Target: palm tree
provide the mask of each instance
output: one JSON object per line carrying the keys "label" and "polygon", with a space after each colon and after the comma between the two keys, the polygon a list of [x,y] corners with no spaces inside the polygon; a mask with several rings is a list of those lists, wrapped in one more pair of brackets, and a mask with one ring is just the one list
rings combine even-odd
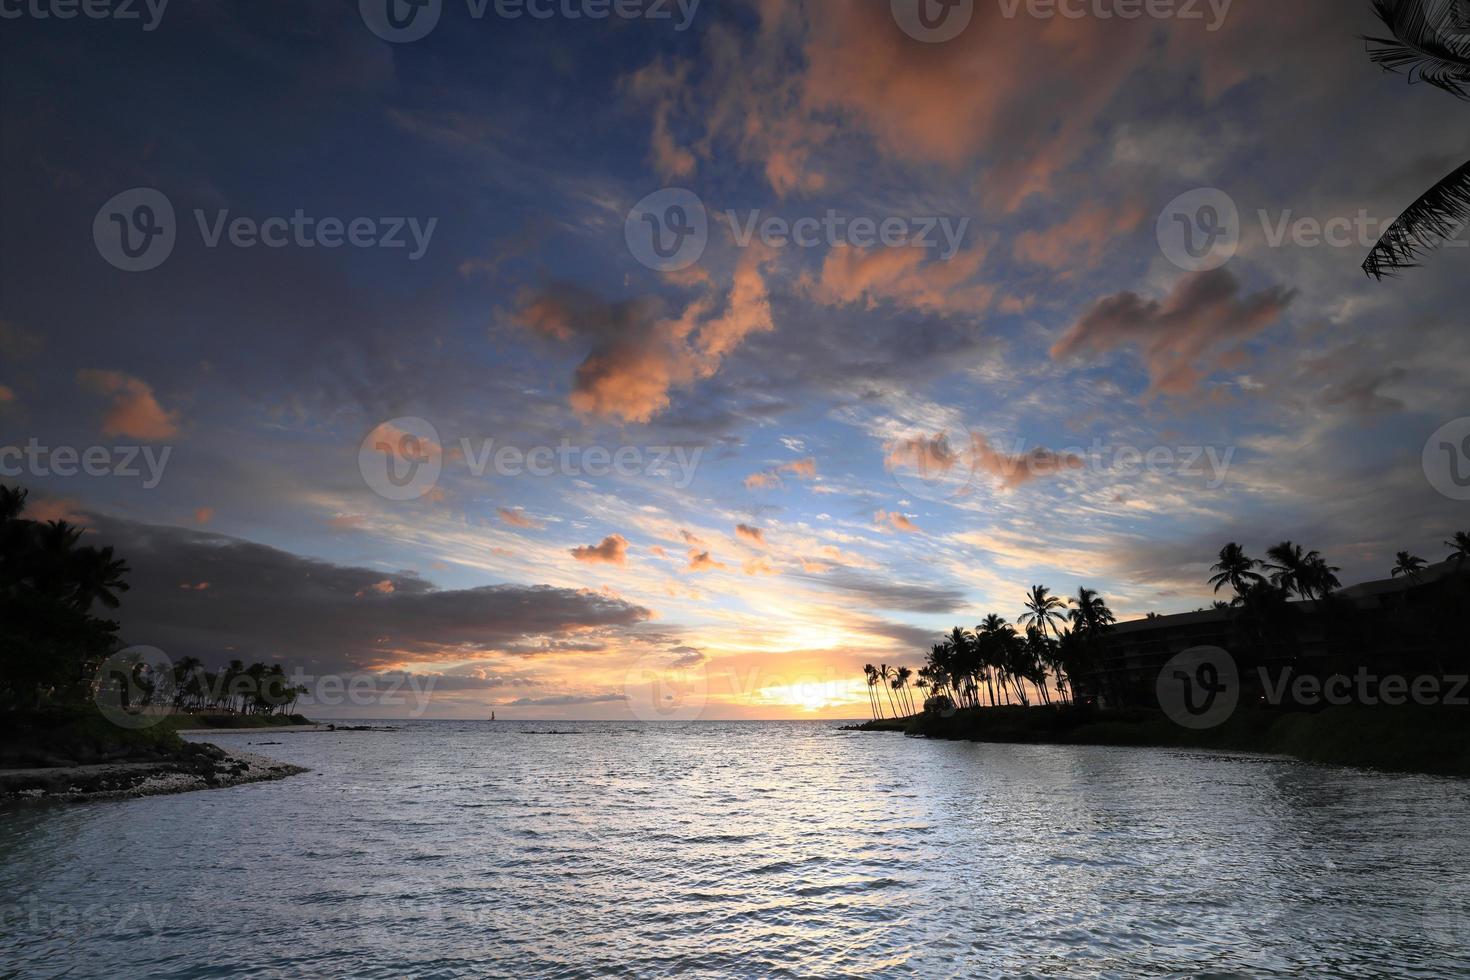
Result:
{"label": "palm tree", "polygon": [[1024,603],[1026,612],[1018,618],[1018,625],[1036,627],[1044,637],[1053,629],[1060,637],[1062,623],[1066,621],[1065,609],[1067,604],[1059,597],[1050,595],[1048,587],[1037,585],[1031,588]]}
{"label": "palm tree", "polygon": [[[1470,83],[1470,27],[1456,21],[1465,17],[1457,0],[1374,0],[1374,8],[1393,36],[1389,38],[1367,38],[1369,58],[1389,72],[1405,74],[1411,83],[1423,81],[1467,101],[1470,97],[1465,86]],[[1379,280],[1413,266],[1422,254],[1436,248],[1460,230],[1470,216],[1470,161],[1449,174],[1412,204],[1379,239],[1362,265],[1366,274]]]}
{"label": "palm tree", "polygon": [[893,711],[895,718],[900,717],[899,712],[893,701],[892,688],[886,685],[893,679],[893,670],[885,663],[881,663],[878,669],[878,675],[885,684],[890,707]]}
{"label": "palm tree", "polygon": [[[1014,637],[1014,632],[1006,620],[992,612],[975,630],[976,662],[986,674],[987,682],[993,674],[1006,701],[1009,705],[1009,692],[1005,686],[1009,667],[1004,646],[1004,636],[1008,633]],[[991,695],[993,707],[996,703],[993,688]]]}
{"label": "palm tree", "polygon": [[1253,584],[1264,580],[1260,574],[1253,570],[1261,564],[1258,560],[1249,558],[1239,544],[1232,542],[1224,546],[1219,553],[1218,562],[1210,569],[1217,573],[1208,580],[1214,587],[1217,594],[1227,583],[1234,590],[1238,601]]}
{"label": "palm tree", "polygon": [[1088,635],[1099,635],[1109,626],[1116,622],[1115,616],[1104,600],[1096,591],[1084,587],[1079,589],[1078,595],[1071,600],[1075,607],[1071,612],[1071,617],[1075,630]]}
{"label": "palm tree", "polygon": [[[968,699],[975,705],[978,701],[978,682],[983,672],[984,665],[980,661],[978,645],[974,636],[957,626],[953,628],[947,641],[952,651],[953,662],[952,675],[957,677],[968,691]],[[993,704],[994,696],[992,689],[991,698]]]}
{"label": "palm tree", "polygon": [[1454,533],[1451,539],[1444,542],[1446,546],[1455,549],[1446,560],[1455,562],[1457,567],[1470,558],[1470,531],[1460,531]]}
{"label": "palm tree", "polygon": [[132,571],[124,560],[114,559],[114,549],[110,546],[99,548],[82,548],[74,551],[71,562],[71,572],[74,584],[73,602],[80,610],[89,610],[95,602],[100,602],[105,608],[116,609],[121,604],[116,593],[128,591],[130,587],[122,577]]}
{"label": "palm tree", "polygon": [[1306,597],[1303,587],[1303,577],[1308,567],[1308,557],[1301,546],[1288,541],[1284,541],[1279,544],[1267,549],[1267,562],[1263,563],[1265,568],[1270,570],[1270,580],[1273,585],[1287,592],[1296,592]]}
{"label": "palm tree", "polygon": [[908,705],[908,710],[910,715],[914,714],[913,702],[908,689],[908,684],[909,678],[913,675],[913,671],[906,666],[902,666],[897,669],[896,681],[899,685],[900,691]]}
{"label": "palm tree", "polygon": [[1342,569],[1329,565],[1316,551],[1308,554],[1307,565],[1302,574],[1302,583],[1307,590],[1308,597],[1324,599],[1335,590],[1341,588],[1341,583],[1335,574]]}
{"label": "palm tree", "polygon": [[1396,578],[1402,575],[1413,581],[1418,581],[1422,570],[1427,566],[1425,560],[1406,551],[1399,551],[1396,557],[1396,563],[1392,571],[1392,577]]}
{"label": "palm tree", "polygon": [[875,719],[882,719],[881,704],[874,690],[877,680],[877,670],[871,663],[864,665],[864,672],[870,700],[870,708]]}

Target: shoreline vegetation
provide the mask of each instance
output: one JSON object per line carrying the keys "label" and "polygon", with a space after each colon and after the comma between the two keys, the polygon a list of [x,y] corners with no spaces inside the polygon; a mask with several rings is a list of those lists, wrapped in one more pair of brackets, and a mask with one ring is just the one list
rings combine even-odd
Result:
{"label": "shoreline vegetation", "polygon": [[180,738],[179,731],[285,729],[314,723],[292,710],[303,689],[289,685],[282,665],[231,663],[211,672],[196,658],[186,657],[177,664],[159,663],[160,651],[127,646],[118,636],[119,624],[93,612],[119,608],[130,568],[110,548],[81,545],[82,529],[62,520],[36,521],[23,518],[27,491],[0,485],[0,802],[99,799],[177,792],[282,778],[307,770],[253,755]]}
{"label": "shoreline vegetation", "polygon": [[[1251,558],[1237,542],[1222,547],[1207,582],[1232,597],[1191,613],[1120,623],[1099,593],[1085,588],[1067,601],[1036,585],[1025,594],[1016,626],[992,613],[972,631],[958,626],[930,648],[922,667],[865,665],[872,720],[844,730],[987,742],[1167,747],[1283,755],[1308,762],[1470,778],[1470,705],[1466,701],[1470,654],[1460,611],[1470,607],[1470,532],[1460,531],[1444,543],[1452,553],[1436,566],[1409,552],[1398,552],[1387,579],[1344,588],[1326,558],[1287,540],[1270,548],[1264,561]],[[1185,701],[1226,690],[1219,672],[1195,675],[1179,666],[1183,659],[1209,651],[1211,672],[1228,663],[1237,710],[1205,725],[1181,724],[1180,705],[1161,703],[1168,686],[1182,681]],[[1319,695],[1339,679],[1371,677],[1399,695],[1328,701]],[[1406,699],[1404,690],[1434,691],[1435,697]]]}
{"label": "shoreline vegetation", "polygon": [[1470,779],[1470,746],[1466,737],[1467,712],[1460,708],[1408,705],[1396,707],[1340,706],[1316,712],[1243,709],[1216,729],[1194,730],[1178,726],[1161,711],[1140,709],[1108,711],[1078,707],[1007,707],[957,710],[952,716],[921,714],[899,719],[887,718],[844,727],[843,731],[893,733],[938,740],[1022,744],[1179,749],[1246,753],[1287,757],[1308,763]]}

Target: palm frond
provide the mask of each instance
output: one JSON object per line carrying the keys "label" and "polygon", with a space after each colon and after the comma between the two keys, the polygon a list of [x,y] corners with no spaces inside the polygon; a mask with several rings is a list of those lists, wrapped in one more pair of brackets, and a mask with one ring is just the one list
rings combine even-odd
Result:
{"label": "palm frond", "polygon": [[1410,206],[1379,239],[1363,263],[1365,274],[1380,280],[1401,270],[1417,266],[1416,259],[1426,252],[1435,249],[1470,223],[1470,161],[1439,182]]}
{"label": "palm frond", "polygon": [[1407,75],[1411,84],[1424,82],[1449,92],[1462,99],[1470,100],[1470,93],[1465,86],[1470,84],[1470,18],[1461,0],[1374,0],[1375,11],[1392,33],[1392,38],[1365,37],[1369,58],[1387,71]]}

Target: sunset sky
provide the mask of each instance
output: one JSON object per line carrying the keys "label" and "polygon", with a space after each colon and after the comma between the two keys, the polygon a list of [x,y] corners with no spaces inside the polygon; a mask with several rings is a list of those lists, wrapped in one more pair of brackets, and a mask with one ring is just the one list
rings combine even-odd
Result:
{"label": "sunset sky", "polygon": [[[1434,490],[1420,460],[1432,432],[1470,411],[1470,336],[1463,327],[1470,249],[1445,249],[1399,280],[1375,284],[1359,270],[1368,243],[1316,244],[1278,230],[1301,218],[1386,222],[1470,154],[1470,106],[1375,68],[1359,36],[1376,28],[1368,2],[1239,0],[1200,19],[1040,17],[981,0],[960,36],[935,44],[908,37],[886,1],[704,0],[683,31],[674,19],[476,18],[456,0],[423,40],[390,44],[367,27],[354,2],[175,2],[152,31],[129,22],[14,20],[0,27],[0,446],[151,448],[138,476],[5,475],[32,490],[33,516],[75,518],[130,562],[133,586],[118,614],[125,639],[178,657],[280,661],[318,675],[410,674],[434,717],[655,718],[646,677],[677,686],[675,717],[853,717],[867,714],[864,662],[919,664],[938,633],[996,611],[1014,622],[1029,585],[1100,589],[1122,620],[1208,604],[1207,567],[1229,539],[1256,555],[1284,537],[1324,551],[1345,583],[1386,576],[1398,549],[1443,559],[1442,539],[1470,524],[1465,505]],[[404,248],[206,244],[224,210],[228,218],[415,219]],[[178,215],[174,251],[151,271],[123,272],[100,255],[93,224],[111,198],[137,187],[160,191]],[[1160,244],[1168,204],[1201,187],[1223,190],[1241,214],[1239,251],[1220,268],[1188,272]],[[696,263],[666,272],[640,260],[638,202],[667,187],[689,190],[708,213],[708,244]],[[829,215],[935,227],[933,248],[823,239],[801,245],[742,238],[752,216],[817,225]],[[410,500],[389,500],[372,474],[375,446],[408,434],[439,477]],[[624,472],[505,473],[476,463],[490,439],[494,449],[547,447],[589,465],[626,447]],[[415,706],[313,709],[313,715],[399,716]],[[939,227],[965,230],[950,255]]]}

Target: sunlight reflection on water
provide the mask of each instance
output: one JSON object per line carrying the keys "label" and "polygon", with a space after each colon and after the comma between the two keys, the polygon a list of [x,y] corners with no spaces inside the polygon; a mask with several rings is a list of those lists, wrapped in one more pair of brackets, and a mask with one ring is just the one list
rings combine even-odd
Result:
{"label": "sunlight reflection on water", "polygon": [[0,814],[6,967],[27,975],[194,976],[396,976],[807,975],[1150,976],[1180,975],[1445,977],[1470,973],[1465,947],[1470,916],[1470,809],[1464,782],[1311,767],[1274,759],[1151,750],[955,744],[838,732],[831,723],[417,723],[389,732],[211,736],[220,745],[253,749],[315,770],[283,782],[170,797]]}

